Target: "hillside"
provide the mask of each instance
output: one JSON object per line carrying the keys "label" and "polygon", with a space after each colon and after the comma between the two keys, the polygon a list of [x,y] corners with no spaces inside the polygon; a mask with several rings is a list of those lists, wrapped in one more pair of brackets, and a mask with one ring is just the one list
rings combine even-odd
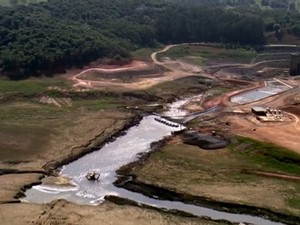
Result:
{"label": "hillside", "polygon": [[[159,43],[166,44],[189,42],[213,42],[222,43],[228,47],[243,46],[249,46],[253,47],[267,43],[266,34],[273,33],[279,41],[286,40],[282,38],[285,32],[292,36],[300,36],[300,14],[295,11],[291,12],[279,10],[260,10],[254,0],[235,1],[231,0],[224,1],[190,0],[181,1],[175,0],[130,0],[125,1],[113,0],[51,0],[35,4],[21,5],[15,5],[11,7],[0,7],[0,66],[1,74],[14,79],[22,79],[30,76],[51,75],[57,73],[64,72],[66,68],[85,65],[95,60],[104,59],[116,61],[131,60],[131,52],[143,48],[156,47]],[[13,2],[22,3],[30,2],[18,0]],[[254,7],[236,7],[252,5]],[[297,37],[292,39],[298,41]]]}
{"label": "hillside", "polygon": [[0,0],[0,5],[3,6],[9,6],[22,5],[26,5],[32,3],[44,2],[47,0]]}
{"label": "hillside", "polygon": [[168,3],[161,0],[148,1],[144,0],[121,1],[117,0],[84,0],[49,0],[51,1],[25,6],[17,6],[9,8],[0,8],[0,23],[1,27],[0,34],[0,65],[3,74],[15,79],[25,78],[29,76],[48,75],[63,71],[68,67],[84,65],[94,60],[107,58],[115,60],[130,60],[132,51],[143,47],[154,47],[158,42],[166,44],[171,43],[194,42],[221,42],[236,45],[257,45],[264,44],[264,31],[262,19],[253,13],[245,15],[233,10],[227,10],[222,8],[194,6],[196,5]]}

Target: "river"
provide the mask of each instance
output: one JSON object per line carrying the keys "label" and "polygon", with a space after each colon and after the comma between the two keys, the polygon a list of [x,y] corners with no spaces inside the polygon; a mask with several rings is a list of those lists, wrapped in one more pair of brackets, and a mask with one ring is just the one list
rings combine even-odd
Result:
{"label": "river", "polygon": [[[223,219],[233,222],[243,222],[262,225],[275,225],[283,223],[274,222],[264,218],[248,215],[223,212],[208,208],[172,201],[168,201],[155,199],[114,186],[113,184],[118,178],[116,171],[123,166],[135,161],[139,159],[139,155],[151,151],[151,143],[159,141],[170,135],[175,131],[179,131],[186,128],[182,125],[170,127],[156,120],[161,120],[160,116],[150,115],[144,117],[138,125],[134,126],[127,130],[126,134],[117,138],[97,151],[88,154],[62,167],[60,171],[60,176],[71,178],[71,184],[62,186],[45,184],[34,186],[25,192],[26,197],[20,200],[24,202],[45,203],[58,199],[64,199],[78,204],[93,205],[99,205],[104,201],[104,197],[109,195],[116,196],[132,200],[138,203],[165,209],[173,209],[186,212],[201,217],[205,216],[215,220]],[[163,115],[170,117],[184,116],[188,113],[180,108],[194,98],[188,98],[172,104],[168,106],[169,110]],[[91,171],[98,171],[101,175],[99,181],[89,181],[84,176]]]}

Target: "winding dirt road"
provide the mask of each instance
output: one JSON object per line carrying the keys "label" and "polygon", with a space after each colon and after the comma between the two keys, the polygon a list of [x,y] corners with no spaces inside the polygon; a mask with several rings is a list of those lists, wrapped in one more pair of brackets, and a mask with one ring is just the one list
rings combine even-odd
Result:
{"label": "winding dirt road", "polygon": [[85,69],[79,73],[74,75],[70,78],[74,83],[73,87],[78,87],[92,89],[102,87],[120,87],[134,89],[144,89],[160,83],[165,82],[184,77],[194,75],[199,75],[200,72],[202,76],[211,79],[215,79],[215,77],[204,73],[201,67],[196,66],[180,61],[172,61],[162,62],[157,59],[157,54],[165,52],[174,47],[181,45],[188,45],[184,43],[185,44],[173,45],[168,45],[163,49],[152,53],[151,56],[153,63],[158,66],[163,67],[168,70],[159,76],[148,78],[139,78],[135,81],[126,83],[122,82],[116,82],[109,79],[101,81],[91,80],[85,79],[83,76],[88,73],[92,72],[113,73],[127,72],[134,71],[140,71],[148,67],[146,63],[139,61],[135,61],[131,64],[126,66],[117,68],[109,69],[98,67]]}

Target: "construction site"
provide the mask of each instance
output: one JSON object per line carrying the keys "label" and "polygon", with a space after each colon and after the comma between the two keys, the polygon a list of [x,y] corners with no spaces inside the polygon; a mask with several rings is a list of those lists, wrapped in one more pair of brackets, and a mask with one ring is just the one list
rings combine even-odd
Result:
{"label": "construction site", "polygon": [[[225,87],[228,91],[220,91],[220,94],[212,94],[210,90],[206,91],[200,99],[188,103],[182,106],[192,113],[218,106],[223,107],[218,117],[224,120],[233,121],[229,130],[233,133],[257,138],[264,141],[274,141],[299,153],[300,145],[296,138],[300,134],[299,130],[300,92],[299,86],[300,80],[297,75],[299,67],[299,48],[295,45],[272,45],[266,46],[258,51],[256,55],[242,62],[237,58],[230,56],[222,58],[222,63],[217,57],[209,59],[202,58],[202,52],[212,52],[218,54],[224,54],[223,52],[230,52],[212,44],[193,43],[191,44],[171,45],[152,54],[148,61],[134,61],[130,64],[121,66],[98,66],[93,65],[74,75],[74,71],[70,71],[66,77],[72,81],[74,88],[81,90],[103,88],[110,90],[145,90],[157,85],[191,77],[198,77],[205,83],[215,86],[220,90],[219,86]],[[173,57],[172,53],[183,49],[196,56],[184,55]],[[279,139],[273,140],[274,132],[278,132]],[[199,59],[206,62],[198,64],[194,61]],[[195,90],[191,91],[190,95],[195,94]],[[208,119],[203,116],[202,121]],[[292,133],[286,131],[293,129]],[[217,126],[211,129],[218,129]],[[273,128],[278,126],[278,130]]]}
{"label": "construction site", "polygon": [[[247,49],[230,49],[220,45],[203,43],[167,45],[161,50],[154,49],[143,60],[137,56],[130,62],[121,65],[107,64],[97,61],[81,69],[72,69],[59,76],[59,82],[47,81],[46,90],[34,95],[26,94],[24,98],[5,103],[1,120],[10,125],[19,119],[27,132],[20,132],[21,128],[5,128],[0,135],[0,140],[8,150],[1,153],[4,160],[1,161],[0,218],[5,224],[23,224],[23,222],[38,224],[119,224],[120,216],[133,218],[127,224],[143,224],[145,218],[155,218],[154,224],[176,224],[179,217],[184,225],[194,220],[194,224],[273,224],[299,224],[300,178],[300,141],[300,77],[298,73],[299,64],[297,55],[298,47],[293,45],[268,45],[259,50]],[[24,119],[15,114],[18,110],[24,113]],[[4,98],[12,99],[10,91]]]}

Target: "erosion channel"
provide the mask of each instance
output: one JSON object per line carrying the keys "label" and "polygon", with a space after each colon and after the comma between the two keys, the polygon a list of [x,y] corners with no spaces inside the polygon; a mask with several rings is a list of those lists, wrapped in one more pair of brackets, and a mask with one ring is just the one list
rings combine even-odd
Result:
{"label": "erosion channel", "polygon": [[[138,160],[141,155],[151,151],[151,144],[162,140],[168,136],[172,135],[172,132],[179,131],[185,128],[183,125],[169,121],[157,115],[149,115],[144,117],[138,124],[128,129],[124,135],[116,138],[97,151],[88,154],[64,166],[60,170],[59,177],[66,178],[67,182],[49,182],[47,176],[42,182],[42,184],[34,186],[25,192],[25,197],[21,199],[23,202],[46,203],[58,199],[65,199],[78,204],[95,205],[99,205],[104,201],[106,196],[115,196],[133,201],[140,205],[148,206],[166,210],[175,210],[201,217],[208,217],[214,220],[224,220],[235,223],[247,223],[261,225],[273,225],[282,223],[272,221],[266,218],[251,215],[234,213],[212,209],[213,208],[202,207],[177,201],[172,201],[148,197],[142,194],[129,191],[123,188],[116,187],[114,184],[119,178],[117,172],[121,167]],[[163,114],[171,118],[176,118],[184,116],[188,116],[186,111],[180,109],[186,103],[193,100],[193,98],[182,100],[168,105],[169,110]],[[90,171],[100,172],[100,177],[99,181],[88,181],[85,176]],[[199,96],[195,96],[194,98],[199,98]],[[211,113],[208,109],[207,113]]]}

